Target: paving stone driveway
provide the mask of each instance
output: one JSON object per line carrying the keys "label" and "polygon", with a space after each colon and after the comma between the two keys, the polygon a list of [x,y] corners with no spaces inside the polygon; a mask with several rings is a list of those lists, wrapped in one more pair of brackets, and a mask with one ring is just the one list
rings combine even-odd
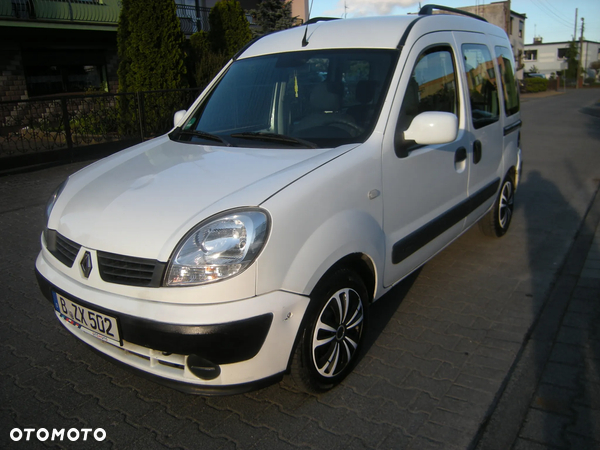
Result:
{"label": "paving stone driveway", "polygon": [[[475,227],[373,306],[367,352],[356,369],[338,388],[317,397],[297,392],[282,384],[240,396],[208,398],[187,395],[156,385],[105,361],[68,333],[56,320],[51,305],[39,294],[32,267],[38,250],[45,200],[54,187],[81,164],[0,177],[0,228],[2,232],[0,262],[0,416],[0,448],[31,448],[59,446],[67,448],[127,448],[282,449],[469,448],[475,444],[481,424],[491,414],[527,334],[541,311],[588,207],[595,194],[600,171],[597,128],[599,119],[576,112],[589,101],[580,91],[550,98],[532,100],[523,104],[526,169],[511,230],[501,241],[483,237]],[[105,429],[106,440],[38,442],[32,434],[30,442],[11,442],[10,431],[14,428]]]}

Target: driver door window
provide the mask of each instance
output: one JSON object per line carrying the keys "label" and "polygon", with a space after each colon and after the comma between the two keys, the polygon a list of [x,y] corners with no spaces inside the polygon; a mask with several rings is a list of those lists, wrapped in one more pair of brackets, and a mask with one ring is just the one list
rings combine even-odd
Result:
{"label": "driver door window", "polygon": [[[430,111],[439,111],[452,113],[458,116],[459,107],[457,93],[456,74],[453,57],[450,47],[440,46],[425,50],[418,58],[410,78],[400,112],[397,128],[397,136],[403,140],[403,134],[409,127],[414,117],[423,112]],[[414,141],[402,143],[413,149]]]}

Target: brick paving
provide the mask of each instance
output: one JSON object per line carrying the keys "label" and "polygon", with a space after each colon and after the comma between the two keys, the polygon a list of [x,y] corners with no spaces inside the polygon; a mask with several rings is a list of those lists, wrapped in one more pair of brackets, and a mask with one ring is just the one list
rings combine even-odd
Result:
{"label": "brick paving", "polygon": [[[599,416],[598,331],[598,239],[580,240],[594,232],[581,227],[596,193],[600,158],[596,118],[577,118],[565,126],[580,127],[573,163],[564,165],[560,148],[552,149],[553,127],[548,125],[548,144],[523,136],[529,154],[511,231],[501,240],[489,240],[473,228],[372,307],[367,349],[356,370],[338,388],[316,397],[297,392],[283,383],[240,396],[207,398],[182,394],[133,375],[94,354],[58,323],[48,302],[39,294],[33,271],[47,196],[60,181],[83,164],[70,165],[0,177],[0,229],[4,232],[0,262],[0,402],[0,448],[84,448],[321,449],[471,449],[495,431],[504,431],[494,418],[509,394],[521,364],[530,361],[535,368],[522,410],[508,444],[517,449],[597,445]],[[108,436],[104,442],[12,442],[9,435],[13,428],[103,428]],[[531,116],[555,104],[563,111],[587,101],[581,93],[568,94],[523,104],[525,117],[530,110],[531,131],[538,127]],[[537,331],[549,341],[548,359],[535,347]],[[546,314],[556,325],[556,339],[543,334]],[[560,295],[564,280],[574,283],[568,294]],[[554,300],[564,306],[566,314],[553,313]]]}
{"label": "brick paving", "polygon": [[593,233],[593,240],[577,279],[569,301],[566,307],[548,359],[542,371],[540,380],[515,444],[515,449],[533,448],[537,445],[560,448],[594,449],[600,447],[600,226],[588,233]]}

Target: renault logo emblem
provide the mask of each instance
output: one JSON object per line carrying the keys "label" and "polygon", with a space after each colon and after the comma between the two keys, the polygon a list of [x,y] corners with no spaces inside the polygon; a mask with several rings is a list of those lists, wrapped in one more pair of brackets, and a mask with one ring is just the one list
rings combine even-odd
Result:
{"label": "renault logo emblem", "polygon": [[89,251],[86,251],[80,262],[80,266],[82,270],[83,275],[85,278],[89,278],[89,276],[92,270],[92,260],[91,255]]}

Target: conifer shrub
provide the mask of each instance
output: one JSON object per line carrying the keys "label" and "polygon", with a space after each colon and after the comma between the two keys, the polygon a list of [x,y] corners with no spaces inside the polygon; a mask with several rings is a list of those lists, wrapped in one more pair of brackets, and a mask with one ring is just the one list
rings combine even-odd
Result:
{"label": "conifer shrub", "polygon": [[257,9],[249,11],[250,13],[259,29],[260,29],[258,34],[262,35],[281,30],[287,29],[292,27],[295,25],[296,17],[292,17],[292,1],[287,2],[279,0],[263,0],[258,3]]}
{"label": "conifer shrub", "polygon": [[[174,0],[122,0],[122,5],[117,34],[117,41],[119,57],[118,77],[119,81],[119,93],[127,93],[152,90],[175,89],[187,87],[184,45],[185,39],[181,29],[179,20],[176,15],[176,8]],[[163,121],[166,114],[171,116],[177,107],[175,98],[171,99],[167,95],[144,98],[144,122],[147,128],[154,129]],[[119,96],[119,106],[122,132],[130,132],[137,128],[139,120],[136,99],[131,96]]]}
{"label": "conifer shrub", "polygon": [[238,0],[220,0],[211,10],[209,17],[210,30],[208,32],[202,31],[193,34],[189,40],[190,50],[189,57],[194,61],[190,66],[194,67],[194,79],[197,86],[202,87],[206,86],[231,58],[251,40],[252,35],[248,21]]}
{"label": "conifer shrub", "polygon": [[210,11],[209,18],[210,29],[208,36],[212,51],[216,53],[224,53],[227,58],[231,58],[252,39],[252,35],[250,27],[240,3],[238,0],[219,0]]}

